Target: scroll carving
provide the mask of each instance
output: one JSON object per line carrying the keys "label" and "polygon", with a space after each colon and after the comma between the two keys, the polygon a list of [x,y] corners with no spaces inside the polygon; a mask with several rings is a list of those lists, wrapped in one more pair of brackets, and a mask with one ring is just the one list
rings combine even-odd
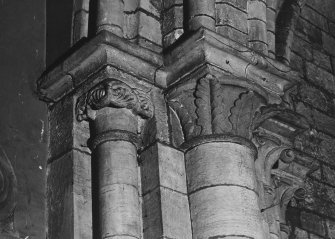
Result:
{"label": "scroll carving", "polygon": [[256,160],[256,174],[259,182],[260,206],[262,209],[263,215],[269,227],[269,233],[271,234],[271,238],[287,238],[289,229],[286,223],[285,213],[288,203],[295,198],[301,198],[303,197],[302,193],[297,194],[296,192],[303,192],[304,180],[296,176],[289,171],[289,165],[294,162],[295,156],[290,144],[283,143],[280,139],[270,134],[260,131],[254,136],[255,143],[258,147],[258,157]]}
{"label": "scroll carving", "polygon": [[137,114],[144,118],[151,118],[153,115],[153,106],[149,96],[144,92],[137,89],[132,88],[128,85],[121,81],[113,79],[109,79],[104,81],[100,84],[92,89],[78,100],[77,107],[77,117],[79,121],[94,118],[94,111],[107,107],[122,108],[126,108],[130,110],[135,114]]}

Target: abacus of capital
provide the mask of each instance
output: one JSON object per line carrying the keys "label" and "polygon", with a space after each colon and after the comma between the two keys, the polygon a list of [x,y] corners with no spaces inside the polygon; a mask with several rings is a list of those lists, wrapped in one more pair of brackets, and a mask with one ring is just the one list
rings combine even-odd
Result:
{"label": "abacus of capital", "polygon": [[[308,123],[290,108],[290,92],[299,80],[298,74],[279,62],[257,53],[212,31],[214,22],[211,16],[201,14],[207,11],[213,14],[213,9],[196,1],[198,5],[193,5],[189,27],[192,32],[172,46],[164,56],[141,47],[122,38],[121,27],[123,18],[117,15],[104,17],[103,3],[98,18],[98,34],[56,67],[44,74],[38,82],[38,87],[42,100],[49,102],[50,118],[50,157],[48,167],[48,238],[108,238],[129,239],[134,238],[153,239],[164,238],[187,239],[245,238],[264,239],[287,239],[289,229],[285,219],[285,211],[289,201],[303,198],[304,177],[308,169],[296,172],[293,145],[294,137],[309,128]],[[56,176],[65,174],[69,180]],[[114,10],[122,7],[121,0]]]}

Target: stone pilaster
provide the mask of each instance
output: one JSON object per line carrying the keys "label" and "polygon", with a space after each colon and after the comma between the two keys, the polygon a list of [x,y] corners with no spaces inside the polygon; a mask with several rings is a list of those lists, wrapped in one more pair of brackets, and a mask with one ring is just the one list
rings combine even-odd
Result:
{"label": "stone pilaster", "polygon": [[150,99],[143,93],[137,89],[133,89],[122,81],[111,79],[107,79],[92,89],[86,94],[79,99],[77,108],[79,119],[89,119],[91,130],[90,147],[93,153],[92,158],[94,167],[93,172],[93,184],[96,188],[97,195],[95,195],[97,199],[96,212],[98,228],[94,235],[100,238],[141,238],[141,223],[139,191],[139,180],[138,173],[137,152],[139,140],[137,135],[138,131],[138,116],[145,118],[150,118],[153,114],[153,108]]}

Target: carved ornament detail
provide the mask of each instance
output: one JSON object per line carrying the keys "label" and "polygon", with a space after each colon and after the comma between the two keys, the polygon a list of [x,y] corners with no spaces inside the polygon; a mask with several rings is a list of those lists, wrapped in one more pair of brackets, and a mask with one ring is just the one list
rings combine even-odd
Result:
{"label": "carved ornament detail", "polygon": [[112,79],[107,79],[95,87],[78,99],[77,107],[77,117],[79,121],[90,119],[94,119],[94,111],[107,107],[122,108],[126,108],[130,110],[134,113],[144,118],[151,118],[153,115],[153,106],[148,93],[132,88],[124,82],[118,80]]}
{"label": "carved ornament detail", "polygon": [[250,140],[252,136],[253,121],[256,114],[265,103],[264,98],[253,91],[241,87],[237,87],[230,85],[224,85],[216,78],[209,74],[198,80],[194,88],[179,92],[177,90],[173,91],[168,94],[168,103],[173,112],[176,114],[180,122],[185,142],[195,137],[211,135],[233,135],[242,137]]}
{"label": "carved ornament detail", "polygon": [[255,163],[256,169],[256,173],[259,184],[260,205],[261,211],[269,227],[269,233],[273,236],[270,238],[287,238],[289,228],[286,223],[285,215],[287,206],[290,201],[296,199],[303,199],[304,195],[304,179],[297,176],[292,172],[290,170],[290,165],[294,164],[295,154],[292,148],[292,144],[287,143],[283,143],[280,139],[269,133],[259,130],[255,136],[254,141],[258,149],[258,156]]}

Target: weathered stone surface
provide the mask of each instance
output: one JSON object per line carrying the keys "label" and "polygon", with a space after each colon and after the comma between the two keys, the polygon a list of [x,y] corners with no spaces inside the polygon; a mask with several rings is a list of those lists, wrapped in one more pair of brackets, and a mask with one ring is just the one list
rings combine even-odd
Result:
{"label": "weathered stone surface", "polygon": [[160,13],[162,8],[163,2],[162,0],[143,0],[139,1],[139,7],[153,15],[158,18],[160,18]]}
{"label": "weathered stone surface", "polygon": [[50,142],[49,161],[69,151],[73,148],[90,153],[87,145],[87,141],[89,137],[89,128],[88,124],[84,122],[82,123],[78,122],[75,115],[75,105],[76,97],[70,97],[54,105],[49,109],[50,131]]}
{"label": "weathered stone surface", "polygon": [[229,4],[241,10],[246,11],[247,9],[247,1],[241,0],[216,0],[216,4]]}
{"label": "weathered stone surface", "polygon": [[295,228],[294,231],[294,238],[297,239],[304,239],[308,238],[308,233],[305,231],[299,228]]}
{"label": "weathered stone surface", "polygon": [[335,82],[334,75],[321,68],[320,68],[315,65],[308,62],[306,64],[306,77],[307,77],[309,81],[331,93],[334,95],[335,93]]}
{"label": "weathered stone surface", "polygon": [[328,236],[331,236],[329,237],[334,238],[335,236],[335,221],[329,220],[327,220],[326,223],[328,231]]}
{"label": "weathered stone surface", "polygon": [[171,190],[179,192],[185,194],[187,193],[186,182],[186,178],[184,156],[182,152],[168,146],[166,146],[160,143],[155,144],[141,153],[142,187],[143,195],[153,190],[157,187],[160,186],[168,188]]}
{"label": "weathered stone surface", "polygon": [[[229,26],[238,30],[244,33],[248,33],[247,21],[247,17],[248,19],[247,13],[240,10],[227,4],[217,4],[216,7],[216,26]],[[230,39],[234,39],[238,40],[238,38],[232,38]]]}
{"label": "weathered stone surface", "polygon": [[234,143],[218,143],[203,144],[192,149],[186,153],[186,168],[193,236],[201,238],[219,237],[237,235],[241,235],[245,237],[265,238],[265,233],[262,229],[262,221],[261,216],[258,210],[258,196],[255,190],[257,185],[254,167],[254,160],[250,150],[246,146],[242,146]]}
{"label": "weathered stone surface", "polygon": [[233,39],[242,44],[246,46],[247,46],[248,40],[248,35],[230,26],[217,26],[216,29],[217,32],[222,35],[231,39]]}
{"label": "weathered stone surface", "polygon": [[48,238],[53,239],[57,239],[62,237],[74,239],[84,238],[87,239],[92,238],[92,218],[91,179],[91,164],[90,155],[74,150],[65,155],[49,164],[47,170],[47,195],[48,217]]}
{"label": "weathered stone surface", "polygon": [[327,32],[328,30],[328,26],[326,18],[312,8],[307,5],[302,9],[301,17],[302,17],[310,22],[310,23],[315,25],[322,29],[322,30]]}
{"label": "weathered stone surface", "polygon": [[191,239],[191,226],[186,185],[186,180],[184,156],[182,152],[159,143],[157,143],[141,153],[141,167],[142,183],[143,203],[143,210],[144,236],[150,238],[158,238],[162,237],[173,238],[184,238]]}
{"label": "weathered stone surface", "polygon": [[[255,0],[182,1],[178,0],[158,1],[118,1],[104,8],[99,5],[101,13],[98,18],[98,27],[112,31],[120,37],[104,33],[86,48],[75,53],[39,83],[46,97],[58,102],[51,108],[51,128],[54,133],[51,137],[51,164],[58,162],[57,156],[74,148],[89,153],[86,142],[90,131],[89,145],[93,151],[95,184],[96,191],[93,197],[98,199],[93,208],[98,208],[95,223],[102,237],[139,238],[230,238],[243,237],[265,239],[281,234],[290,234],[290,238],[313,238],[329,236],[322,217],[334,218],[335,210],[333,183],[335,179],[333,150],[335,131],[334,106],[335,84],[332,72],[333,42],[328,15],[312,6],[311,0],[305,9],[302,1],[288,1],[282,2]],[[255,174],[253,144],[248,141],[254,138],[260,125],[263,130],[270,131],[284,149],[295,139],[295,148],[301,153],[294,159],[273,159],[272,152],[263,153],[258,146],[259,156],[274,161],[267,169],[267,185],[261,190]],[[84,95],[79,99],[85,106],[79,115],[92,122],[75,122],[74,101],[68,94],[76,89],[78,94],[106,78],[120,83],[106,85]],[[276,190],[277,198],[259,207],[265,188]],[[306,173],[309,177],[306,183],[307,196],[294,194],[292,180],[302,188]],[[142,94],[135,93],[142,87],[148,89]],[[291,70],[289,63],[302,74]],[[72,199],[68,197],[64,202],[67,206]],[[267,214],[259,212],[268,206]],[[61,225],[62,229],[71,230],[67,225]],[[286,108],[281,113],[273,109]],[[149,99],[152,104],[141,104]],[[294,86],[300,82],[296,93]],[[139,166],[136,154],[140,154]],[[293,35],[297,21],[297,31]],[[308,119],[305,123],[301,115]],[[268,117],[267,123],[261,121]]]}
{"label": "weathered stone surface", "polygon": [[335,43],[335,38],[324,32],[322,32],[322,35],[323,47],[325,51],[334,56],[335,55],[335,51],[334,47]]}
{"label": "weathered stone surface", "polygon": [[165,35],[176,29],[183,29],[183,10],[182,6],[178,6],[172,7],[163,13],[163,19],[164,19],[162,27],[162,31],[164,35]]}
{"label": "weathered stone surface", "polygon": [[335,136],[335,119],[324,114],[312,108],[307,106],[300,102],[299,101],[296,105],[296,111],[302,115],[304,115],[313,126],[314,127],[320,131],[324,132],[333,136]]}
{"label": "weathered stone surface", "polygon": [[310,232],[317,234],[321,236],[325,236],[325,234],[324,221],[318,216],[317,215],[305,212],[302,212],[300,216],[301,216],[301,222],[302,228]]}
{"label": "weathered stone surface", "polygon": [[296,28],[297,32],[296,34],[297,34],[300,36],[305,40],[309,42],[314,46],[319,49],[322,48],[322,31],[318,28],[311,24],[305,20],[301,18],[299,18],[297,22]]}
{"label": "weathered stone surface", "polygon": [[139,28],[138,32],[141,37],[146,39],[159,46],[163,45],[162,44],[162,39],[161,26],[159,20],[150,16],[143,12],[139,12]]}

